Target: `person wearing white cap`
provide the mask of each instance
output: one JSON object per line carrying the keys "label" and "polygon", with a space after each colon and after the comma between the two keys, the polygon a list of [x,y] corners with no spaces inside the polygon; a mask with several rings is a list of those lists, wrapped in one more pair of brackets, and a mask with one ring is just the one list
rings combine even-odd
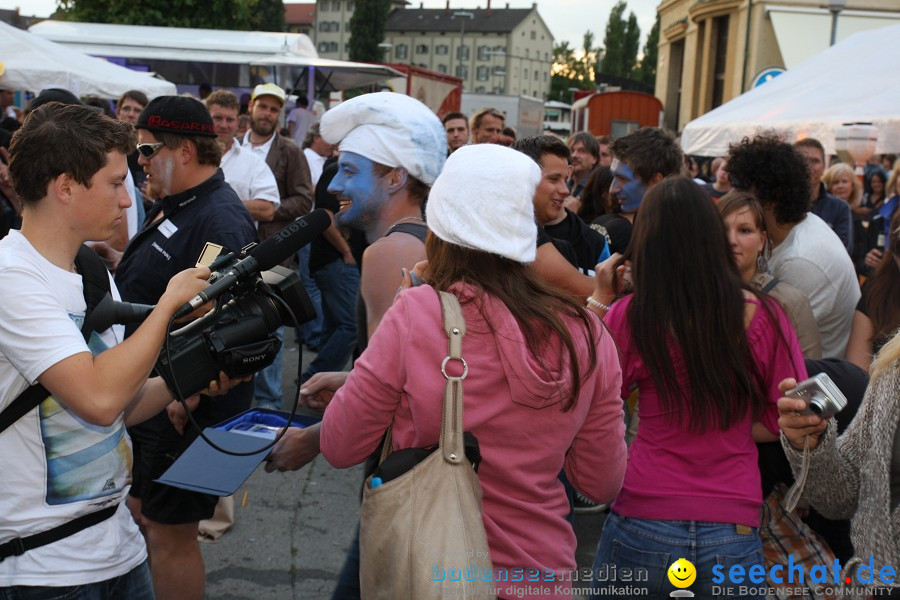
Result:
{"label": "person wearing white cap", "polygon": [[421,209],[430,187],[440,172],[446,157],[446,137],[441,122],[429,108],[414,98],[401,94],[383,92],[359,96],[339,105],[322,115],[320,133],[327,143],[339,143],[338,172],[327,189],[339,197],[342,209],[336,216],[337,224],[363,229],[370,244],[363,257],[361,293],[365,308],[366,323],[359,326],[362,339],[369,338],[392,300],[396,290],[394,274],[424,259],[424,236],[426,229]]}
{"label": "person wearing white cap", "polygon": [[[280,231],[297,218],[309,212],[312,208],[313,188],[308,163],[301,150],[291,139],[278,134],[278,123],[286,97],[285,91],[272,82],[255,86],[250,104],[251,129],[245,133],[242,142],[244,148],[263,158],[275,177],[280,197],[280,204],[271,220],[258,223],[260,242]],[[255,380],[255,397],[259,407],[280,409],[283,401],[281,366],[282,358],[280,350],[273,364],[257,373]],[[303,277],[304,285],[314,303],[318,297],[318,291],[307,272],[307,276]],[[278,328],[277,334],[283,341],[283,328]],[[287,259],[281,266],[290,266],[291,259]],[[311,336],[315,333],[304,331]]]}
{"label": "person wearing white cap", "polygon": [[[445,381],[437,372],[448,351],[438,290],[458,297],[467,326],[461,354],[468,365],[463,410],[466,429],[476,437],[484,460],[477,474],[483,491],[483,519],[494,570],[532,569],[562,575],[575,569],[575,536],[566,518],[569,508],[559,471],[597,502],[609,502],[619,491],[626,464],[619,367],[615,345],[598,320],[575,297],[546,283],[530,266],[536,255],[536,229],[532,199],[541,177],[540,168],[526,155],[495,144],[465,146],[452,154],[431,189],[426,210],[430,231],[426,242],[427,266],[423,274],[426,284],[401,291],[325,413],[318,434],[322,453],[332,466],[346,468],[361,462],[375,450],[387,429],[391,427],[393,451],[438,443],[441,427],[441,396]],[[571,598],[570,585],[557,580],[554,586],[541,587],[513,581],[496,583],[499,598]],[[597,465],[603,465],[603,477],[597,475]],[[435,569],[430,561],[418,568]]]}

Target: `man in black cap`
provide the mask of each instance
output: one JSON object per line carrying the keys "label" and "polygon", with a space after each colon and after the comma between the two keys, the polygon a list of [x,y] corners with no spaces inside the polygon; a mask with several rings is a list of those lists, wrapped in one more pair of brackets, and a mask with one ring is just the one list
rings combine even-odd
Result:
{"label": "man in black cap", "polygon": [[[146,226],[138,232],[125,251],[116,274],[116,281],[124,301],[155,304],[172,275],[196,263],[206,242],[214,242],[235,253],[258,238],[252,218],[219,169],[221,153],[212,119],[204,105],[191,97],[164,96],[152,100],[137,121],[139,162],[147,174],[148,186],[158,190],[159,198],[147,213]],[[151,568],[157,599],[202,599],[205,573],[197,537],[199,521],[212,517],[217,497],[174,488],[154,482],[193,441],[199,432],[185,427],[180,405],[174,403],[165,411],[130,431],[134,446],[134,481],[128,503],[144,530],[151,559]],[[225,396],[211,399],[202,396],[193,414],[201,428],[215,424],[249,408],[252,396],[252,382],[237,386]]]}

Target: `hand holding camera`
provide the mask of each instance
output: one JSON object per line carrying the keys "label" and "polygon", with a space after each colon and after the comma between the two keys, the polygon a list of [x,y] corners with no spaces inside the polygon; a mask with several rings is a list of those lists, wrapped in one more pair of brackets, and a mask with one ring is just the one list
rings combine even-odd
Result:
{"label": "hand holding camera", "polygon": [[779,385],[779,389],[786,395],[778,400],[779,425],[786,438],[796,449],[803,449],[807,436],[809,440],[809,449],[815,448],[831,417],[845,407],[847,402],[846,398],[826,374],[821,373],[798,384],[795,379],[785,379]]}

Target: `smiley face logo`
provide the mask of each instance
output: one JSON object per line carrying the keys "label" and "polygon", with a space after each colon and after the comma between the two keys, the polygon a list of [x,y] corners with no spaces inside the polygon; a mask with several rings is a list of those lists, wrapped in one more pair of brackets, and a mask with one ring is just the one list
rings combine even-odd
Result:
{"label": "smiley face logo", "polygon": [[686,588],[693,584],[696,578],[697,573],[693,564],[684,558],[680,558],[673,563],[669,568],[667,572],[668,578],[671,584],[677,588]]}

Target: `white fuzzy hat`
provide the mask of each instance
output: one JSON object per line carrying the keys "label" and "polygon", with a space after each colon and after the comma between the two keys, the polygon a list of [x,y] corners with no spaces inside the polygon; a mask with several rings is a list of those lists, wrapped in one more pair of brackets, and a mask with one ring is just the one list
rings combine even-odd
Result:
{"label": "white fuzzy hat", "polygon": [[499,255],[521,263],[530,263],[535,260],[537,229],[535,222],[533,198],[541,177],[540,167],[526,154],[493,143],[462,146],[448,158],[440,175],[431,188],[426,207],[426,217],[430,230],[442,240],[464,247]]}
{"label": "white fuzzy hat", "polygon": [[402,166],[415,178],[430,186],[438,176],[446,158],[447,146],[445,130],[437,116],[422,102],[403,94],[388,92],[379,92],[359,96],[343,102],[323,115],[320,126],[321,135],[326,142],[339,145],[339,150],[358,154],[378,163],[391,167]]}

